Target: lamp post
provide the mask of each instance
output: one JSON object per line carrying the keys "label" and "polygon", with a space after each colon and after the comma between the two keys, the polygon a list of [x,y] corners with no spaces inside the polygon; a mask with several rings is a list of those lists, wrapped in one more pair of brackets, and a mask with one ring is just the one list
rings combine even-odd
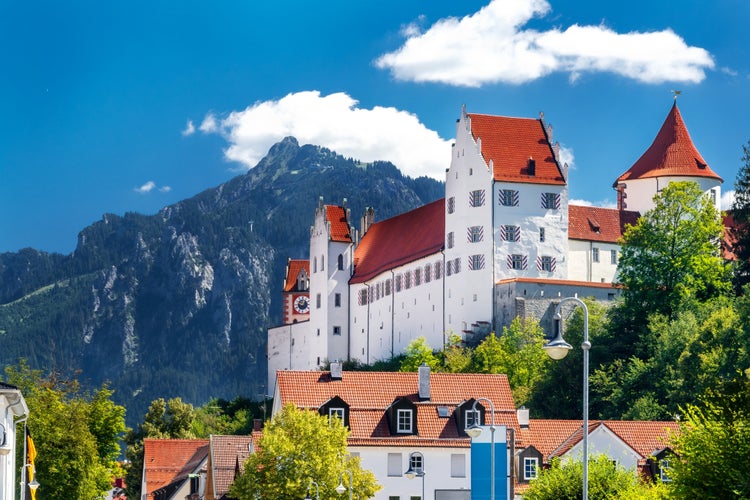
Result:
{"label": "lamp post", "polygon": [[[424,460],[424,456],[419,452],[412,452],[409,457],[409,468],[404,474],[408,479],[412,479],[415,477],[421,477],[422,481],[422,494],[421,499],[425,500],[425,481]],[[413,462],[415,462],[414,458],[418,458],[421,465],[420,467],[414,467]]]}
{"label": "lamp post", "polygon": [[544,349],[551,358],[555,360],[563,359],[573,347],[564,340],[562,332],[562,321],[561,308],[562,304],[568,301],[575,302],[582,307],[584,316],[583,339],[581,346],[583,353],[583,482],[583,500],[588,500],[588,431],[589,395],[589,353],[591,346],[588,336],[588,312],[586,304],[577,297],[568,297],[562,299],[557,306],[553,317],[556,329],[555,338],[544,345]]}
{"label": "lamp post", "polygon": [[495,412],[494,405],[490,399],[483,397],[475,399],[472,409],[472,412],[475,417],[474,424],[466,430],[468,435],[473,438],[477,438],[482,432],[482,428],[478,425],[477,412],[477,403],[481,400],[489,403],[491,410],[491,424],[490,428],[491,436],[491,444],[490,465],[491,469],[490,476],[490,500],[495,500],[495,421],[494,416]]}
{"label": "lamp post", "polygon": [[35,469],[33,464],[29,463],[23,465],[21,471],[20,496],[20,500],[25,500],[25,489],[27,485],[26,479],[27,477],[26,469],[31,467],[32,473],[32,480],[28,483],[28,487],[31,491],[35,491],[38,489],[39,485],[35,477]]}
{"label": "lamp post", "polygon": [[[311,485],[315,485],[316,489],[316,500],[319,500],[319,488],[318,484],[314,480],[310,479],[310,483]],[[304,500],[312,500],[309,494],[309,485],[308,487],[308,491],[306,496]]]}
{"label": "lamp post", "polygon": [[335,491],[339,494],[343,494],[346,490],[346,488],[343,484],[343,472],[348,473],[349,477],[349,500],[353,500],[353,475],[350,470],[344,469],[340,477],[340,484],[336,487]]}

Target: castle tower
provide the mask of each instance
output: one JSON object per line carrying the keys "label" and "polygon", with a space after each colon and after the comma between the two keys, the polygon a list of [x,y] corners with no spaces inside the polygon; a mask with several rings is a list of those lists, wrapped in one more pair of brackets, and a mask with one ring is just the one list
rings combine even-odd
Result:
{"label": "castle tower", "polygon": [[309,260],[288,259],[283,289],[282,306],[282,324],[286,325],[309,320],[310,306],[309,288],[310,286],[310,271]]}
{"label": "castle tower", "polygon": [[671,182],[691,180],[698,182],[702,190],[710,196],[718,210],[720,210],[721,190],[722,178],[712,171],[695,146],[689,134],[675,100],[671,109],[650,147],[642,155],[626,172],[619,176],[613,185],[617,192],[618,208],[637,211],[642,214],[654,207],[653,197]]}

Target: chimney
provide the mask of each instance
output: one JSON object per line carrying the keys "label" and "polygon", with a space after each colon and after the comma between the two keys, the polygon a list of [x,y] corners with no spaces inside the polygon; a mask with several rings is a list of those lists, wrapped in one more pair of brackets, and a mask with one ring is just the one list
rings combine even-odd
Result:
{"label": "chimney", "polygon": [[430,400],[430,367],[423,363],[418,369],[419,384],[418,393],[420,400]]}
{"label": "chimney", "polygon": [[529,429],[529,410],[524,406],[517,409],[517,417],[519,425],[521,429]]}
{"label": "chimney", "polygon": [[330,363],[330,372],[331,380],[342,380],[343,370],[342,365],[339,361],[335,361]]}
{"label": "chimney", "polygon": [[263,427],[263,420],[261,419],[253,419],[253,432],[258,432],[262,431]]}
{"label": "chimney", "polygon": [[536,164],[534,159],[530,156],[527,163],[527,172],[529,176],[535,176],[535,168]]}
{"label": "chimney", "polygon": [[373,207],[366,207],[364,213],[363,217],[361,219],[361,236],[364,236],[373,222],[374,222],[375,214]]}

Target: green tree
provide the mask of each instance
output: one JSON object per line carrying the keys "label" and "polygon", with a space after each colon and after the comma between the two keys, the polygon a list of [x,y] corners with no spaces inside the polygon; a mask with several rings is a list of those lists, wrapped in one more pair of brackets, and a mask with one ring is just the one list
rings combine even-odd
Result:
{"label": "green tree", "polygon": [[465,373],[470,371],[472,358],[472,352],[471,348],[464,346],[460,336],[451,332],[448,335],[448,343],[440,354],[441,364],[443,371],[450,373]]}
{"label": "green tree", "polygon": [[43,375],[42,370],[32,370],[22,361],[18,367],[6,367],[5,372],[8,383],[15,385],[23,392],[30,414],[27,424],[37,450],[35,466],[40,498],[65,498],[86,500],[100,496],[110,489],[113,477],[122,474],[117,459],[119,453],[119,440],[125,429],[125,408],[114,404],[111,399],[113,392],[105,385],[91,393],[84,392],[76,380],[62,379],[55,374]]}
{"label": "green tree", "polygon": [[399,371],[406,372],[412,372],[417,371],[419,366],[425,364],[436,371],[440,366],[440,360],[435,354],[424,336],[420,336],[408,345],[404,353],[405,356],[401,364]]}
{"label": "green tree", "polygon": [[348,431],[337,417],[331,420],[312,411],[299,409],[291,404],[284,407],[265,428],[260,440],[258,450],[249,457],[245,464],[244,471],[234,482],[230,489],[230,495],[239,500],[254,500],[262,498],[272,498],[282,500],[296,500],[304,497],[312,479],[318,484],[321,498],[339,498],[335,490],[342,478],[345,486],[349,487],[349,475],[347,470],[351,472],[353,480],[352,492],[355,499],[370,499],[380,488],[372,472],[362,469],[359,457],[348,455],[346,447]]}
{"label": "green tree", "polygon": [[737,174],[734,186],[735,192],[731,212],[735,225],[732,229],[732,250],[737,258],[735,265],[733,280],[737,291],[741,292],[744,286],[750,283],[750,141],[745,145],[743,145],[742,165]]}
{"label": "green tree", "polygon": [[126,471],[126,493],[129,498],[140,498],[143,466],[143,439],[148,438],[166,438],[185,439],[195,437],[192,432],[195,413],[192,405],[185,403],[179,398],[173,398],[167,401],[160,397],[151,403],[143,421],[136,430],[130,430],[125,434],[124,442],[126,446],[125,455],[129,462]]}
{"label": "green tree", "polygon": [[[593,500],[656,500],[667,498],[664,486],[644,483],[640,482],[636,473],[614,465],[609,457],[602,455],[590,459],[589,463],[588,490],[588,499]],[[563,463],[560,459],[553,459],[550,469],[542,470],[537,479],[531,482],[529,489],[523,496],[525,500],[546,500],[575,499],[582,498],[583,468],[582,462],[570,460]]]}
{"label": "green tree", "polygon": [[680,458],[670,463],[669,473],[675,498],[684,499],[702,498],[709,499],[750,498],[750,380],[748,371],[733,381],[723,384],[715,390],[710,390],[699,404],[688,406],[685,411],[685,418],[680,432],[673,441],[675,454]]}
{"label": "green tree", "polygon": [[723,235],[723,224],[719,213],[709,198],[705,196],[696,181],[672,182],[654,197],[655,208],[643,214],[636,225],[627,227],[622,240],[622,249],[618,269],[618,279],[625,287],[623,294],[626,303],[637,316],[644,319],[656,312],[671,316],[685,299],[694,298],[701,300],[728,293],[731,289],[729,269],[725,264],[720,251],[720,242]]}

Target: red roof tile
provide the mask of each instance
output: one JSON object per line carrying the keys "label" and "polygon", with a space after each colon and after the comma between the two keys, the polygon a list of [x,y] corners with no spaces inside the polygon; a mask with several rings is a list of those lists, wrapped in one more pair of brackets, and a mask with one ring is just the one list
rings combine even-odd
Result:
{"label": "red roof tile", "polygon": [[[471,121],[471,131],[475,141],[481,140],[481,152],[488,165],[493,161],[494,179],[499,181],[564,185],[565,181],[550,144],[542,121],[535,119],[472,114],[468,115]],[[531,176],[528,168],[529,159],[535,160],[535,173]]]}
{"label": "red roof tile", "polygon": [[172,482],[180,473],[188,462],[193,459],[197,451],[208,444],[208,439],[157,439],[145,438],[144,443],[144,473],[146,481],[146,493],[150,495],[154,491]]}
{"label": "red roof tile", "polygon": [[616,243],[624,233],[626,225],[635,225],[640,215],[638,212],[587,206],[569,205],[569,239]]}
{"label": "red roof tile", "polygon": [[347,217],[346,211],[342,206],[329,205],[325,206],[326,219],[330,226],[330,237],[332,241],[351,243],[350,229]]}
{"label": "red roof tile", "polygon": [[227,493],[231,485],[235,478],[235,473],[239,467],[241,471],[244,463],[251,453],[251,445],[257,442],[257,437],[261,434],[256,432],[251,435],[241,436],[236,436],[212,435],[210,441],[212,478],[215,498],[220,498]]}
{"label": "red roof tile", "polygon": [[[282,370],[278,372],[277,388],[281,405],[292,403],[301,408],[316,410],[335,395],[350,405],[350,431],[349,444],[363,446],[382,446],[412,444],[416,446],[448,446],[469,447],[470,439],[457,432],[453,411],[457,405],[473,398],[489,398],[494,404],[496,425],[504,425],[518,430],[516,411],[506,375],[437,373],[430,373],[430,401],[420,401],[418,394],[419,375],[414,372],[343,372],[342,380],[331,380],[330,372]],[[385,415],[386,409],[398,398],[408,399],[416,405],[418,435],[395,436],[390,433]],[[450,417],[438,417],[438,406],[447,406],[450,412]],[[480,401],[489,414],[490,405]]]}
{"label": "red roof tile", "polygon": [[712,178],[722,181],[721,177],[712,171],[694,145],[675,102],[653,142],[643,155],[625,173],[620,176],[614,184],[628,180],[667,176],[683,176]]}
{"label": "red roof tile", "polygon": [[299,260],[289,259],[287,269],[285,280],[284,292],[296,290],[297,285],[297,281],[300,271],[304,269],[307,275],[310,276],[310,271],[309,260]]}
{"label": "red roof tile", "polygon": [[355,268],[350,283],[362,283],[388,270],[437,252],[443,247],[445,225],[444,198],[381,222],[373,223],[362,238],[354,253],[354,262]]}

